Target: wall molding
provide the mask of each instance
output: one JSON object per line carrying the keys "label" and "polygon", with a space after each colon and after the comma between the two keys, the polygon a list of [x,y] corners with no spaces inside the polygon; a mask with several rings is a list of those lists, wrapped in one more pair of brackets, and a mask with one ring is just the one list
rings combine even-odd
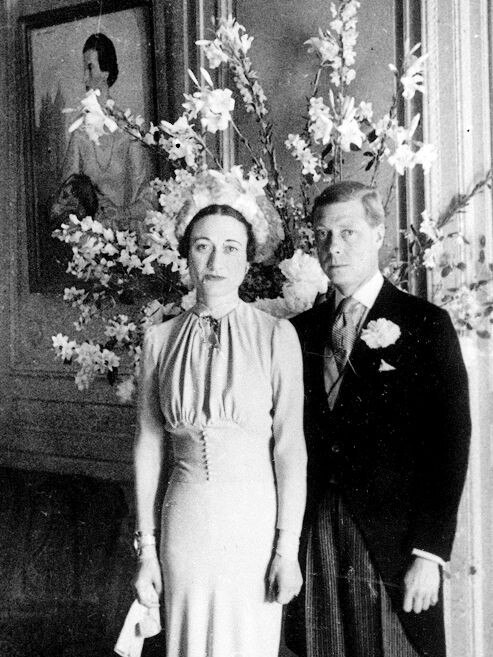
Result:
{"label": "wall molding", "polygon": [[[425,108],[424,138],[439,147],[438,159],[425,181],[426,206],[436,218],[456,191],[465,192],[491,167],[491,44],[487,0],[421,0],[424,50],[430,54],[427,64],[427,92],[424,98]],[[445,582],[446,621],[449,657],[486,657],[493,640],[491,623],[487,621],[492,612],[488,585],[492,564],[489,541],[492,534],[491,500],[493,496],[491,477],[492,375],[491,345],[473,336],[460,340],[470,379],[473,428],[469,472],[460,509],[458,528],[451,565],[452,577]],[[466,235],[472,245],[463,247],[461,256],[472,265],[477,261],[480,235],[486,235],[490,257],[493,237],[491,193],[486,192],[477,196],[463,214],[456,218],[453,226]],[[459,275],[457,285],[465,282]],[[433,285],[434,278],[430,275],[429,282]]]}

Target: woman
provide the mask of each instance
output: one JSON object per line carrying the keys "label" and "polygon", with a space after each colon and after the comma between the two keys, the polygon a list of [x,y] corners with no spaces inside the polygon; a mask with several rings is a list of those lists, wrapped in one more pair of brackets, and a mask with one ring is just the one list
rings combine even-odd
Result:
{"label": "woman", "polygon": [[301,355],[297,337],[288,321],[276,319],[239,300],[238,289],[255,254],[255,235],[266,237],[257,209],[250,217],[251,204],[240,214],[241,199],[232,193],[230,203],[213,204],[194,208],[182,222],[181,254],[187,255],[191,278],[197,290],[197,304],[189,311],[149,330],[145,341],[141,369],[140,399],[135,451],[137,514],[136,540],[140,555],[135,585],[139,600],[147,606],[156,605],[162,584],[154,536],[156,493],[161,475],[164,449],[171,449],[174,465],[162,509],[160,554],[163,576],[167,657],[278,657],[282,605],[299,592],[301,581],[297,555],[305,498],[306,456],[302,427]]}
{"label": "woman", "polygon": [[[64,161],[62,180],[66,179],[73,174],[86,174],[98,191],[99,201],[99,219],[118,228],[136,228],[145,218],[147,210],[152,209],[152,197],[148,183],[150,177],[146,154],[142,145],[126,133],[120,130],[102,135],[97,143],[90,139],[84,128],[78,128],[72,134]],[[86,90],[100,90],[99,101],[103,108],[110,97],[110,89],[118,78],[118,68],[116,52],[112,42],[103,32],[90,35],[83,46],[84,83]]]}

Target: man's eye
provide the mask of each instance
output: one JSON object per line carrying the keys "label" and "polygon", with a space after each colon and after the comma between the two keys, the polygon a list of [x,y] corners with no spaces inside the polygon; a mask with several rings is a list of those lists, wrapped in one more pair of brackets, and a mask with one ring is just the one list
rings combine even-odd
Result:
{"label": "man's eye", "polygon": [[208,245],[205,243],[196,243],[195,245],[195,249],[200,252],[202,252],[206,250]]}
{"label": "man's eye", "polygon": [[226,253],[234,253],[238,252],[239,248],[233,245],[226,245],[225,249]]}
{"label": "man's eye", "polygon": [[344,229],[341,234],[344,239],[351,237],[353,234],[354,236],[354,231],[350,229]]}

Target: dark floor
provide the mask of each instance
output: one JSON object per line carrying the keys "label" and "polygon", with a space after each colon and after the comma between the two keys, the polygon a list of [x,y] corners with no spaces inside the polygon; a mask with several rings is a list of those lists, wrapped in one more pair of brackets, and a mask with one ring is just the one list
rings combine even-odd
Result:
{"label": "dark floor", "polygon": [[[113,646],[133,597],[130,581],[134,566],[134,558],[130,539],[133,528],[122,485],[86,477],[36,473],[0,468],[0,571],[3,577],[0,592],[0,657],[114,657]],[[145,641],[143,657],[164,657],[163,634]],[[293,653],[281,647],[280,657],[292,657]]]}

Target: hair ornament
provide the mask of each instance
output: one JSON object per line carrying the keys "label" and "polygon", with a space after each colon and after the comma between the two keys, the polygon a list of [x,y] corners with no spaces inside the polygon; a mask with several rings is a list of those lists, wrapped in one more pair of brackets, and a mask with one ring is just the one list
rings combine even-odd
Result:
{"label": "hair ornament", "polygon": [[178,238],[182,237],[188,225],[199,211],[211,205],[228,205],[241,213],[247,222],[251,225],[257,245],[257,261],[264,261],[273,255],[275,250],[284,237],[284,233],[281,220],[277,211],[265,195],[264,187],[268,181],[264,178],[257,178],[251,172],[247,178],[244,177],[242,167],[237,165],[226,172],[210,169],[200,171],[195,175],[192,183],[185,192],[183,205],[177,214],[176,223],[176,234]]}

